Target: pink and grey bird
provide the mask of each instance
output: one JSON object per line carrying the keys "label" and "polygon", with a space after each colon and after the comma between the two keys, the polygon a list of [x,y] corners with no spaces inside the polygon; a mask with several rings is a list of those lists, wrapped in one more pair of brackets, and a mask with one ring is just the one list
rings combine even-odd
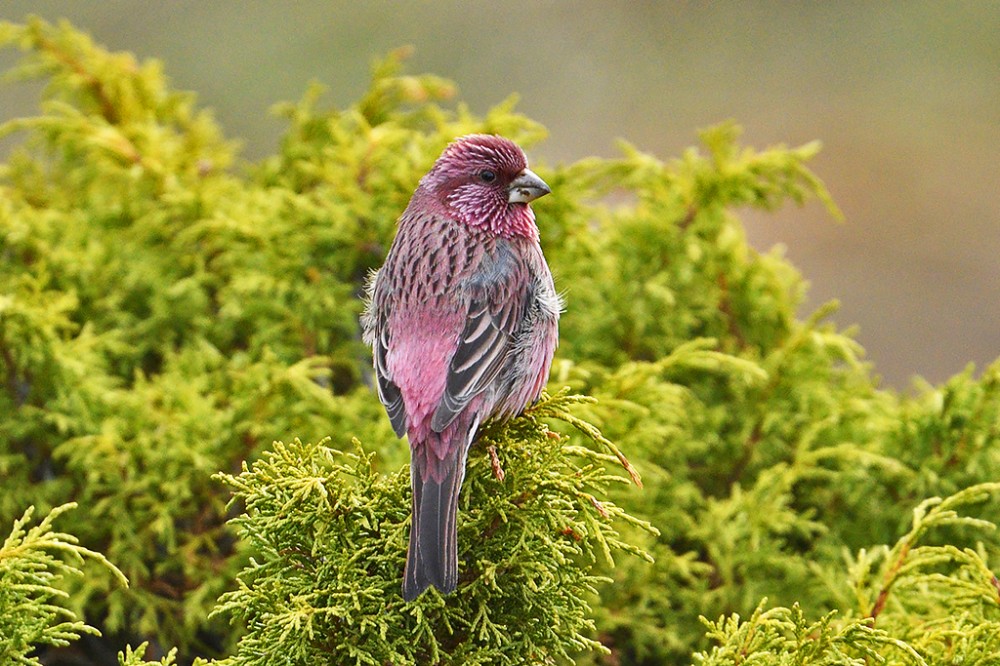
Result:
{"label": "pink and grey bird", "polygon": [[420,183],[398,222],[397,233],[385,262],[369,282],[368,307],[362,319],[365,341],[372,347],[378,394],[398,437],[407,434],[411,452],[412,519],[402,597],[411,601],[432,584],[444,594],[455,590],[458,580],[457,539],[458,498],[465,473],[467,453],[481,425],[490,419],[508,419],[537,400],[546,382],[557,341],[561,302],[541,250],[531,202],[552,190],[528,168],[524,152],[510,140],[491,135],[468,135],[449,145]]}

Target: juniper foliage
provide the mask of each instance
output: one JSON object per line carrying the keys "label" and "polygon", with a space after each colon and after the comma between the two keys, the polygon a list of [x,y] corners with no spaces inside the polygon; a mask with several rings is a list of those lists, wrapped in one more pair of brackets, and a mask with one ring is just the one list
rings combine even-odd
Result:
{"label": "juniper foliage", "polygon": [[[250,630],[226,665],[266,665],[279,653],[292,663],[403,663],[492,664],[551,663],[580,651],[602,648],[593,638],[590,601],[602,578],[591,573],[593,562],[613,562],[616,554],[647,555],[622,540],[610,520],[653,531],[610,502],[599,500],[610,484],[630,482],[627,477],[609,473],[604,465],[613,457],[550,431],[544,418],[574,422],[567,410],[580,398],[563,394],[543,397],[526,415],[506,425],[489,428],[471,459],[460,507],[463,518],[459,531],[462,601],[456,605],[432,591],[411,604],[401,600],[399,577],[407,542],[409,475],[405,468],[387,476],[374,470],[373,457],[356,442],[354,451],[340,451],[325,444],[281,443],[237,476],[221,476],[247,510],[235,523],[256,554],[241,574],[238,588],[222,597],[217,612],[241,617]],[[496,461],[484,454],[483,447],[495,447]],[[600,445],[599,436],[591,430],[587,433]]]}
{"label": "juniper foliage", "polygon": [[64,646],[86,634],[97,634],[97,630],[78,618],[77,614],[65,605],[66,594],[60,583],[63,579],[83,575],[79,565],[89,558],[104,568],[122,584],[127,584],[120,572],[100,554],[81,546],[75,536],[54,530],[53,523],[60,515],[77,507],[70,503],[54,509],[38,523],[31,526],[35,507],[30,507],[14,522],[9,535],[0,546],[0,663],[30,666],[42,666],[35,651],[42,646]]}
{"label": "juniper foliage", "polygon": [[[19,611],[0,614],[0,654],[28,661],[55,655],[53,646],[97,630],[126,641],[119,664],[487,663],[700,664],[788,663],[989,664],[999,660],[995,479],[1000,478],[1000,364],[903,395],[881,389],[856,340],[829,322],[835,303],[799,318],[805,282],[778,250],[761,254],[749,246],[736,210],[747,205],[767,210],[816,198],[839,214],[808,164],[819,145],[759,150],[740,146],[738,126],[725,124],[701,132],[701,144],[668,163],[623,144],[620,158],[536,168],[557,194],[537,202],[544,249],[568,301],[548,397],[518,420],[491,428],[472,451],[459,524],[463,578],[458,593],[403,605],[398,595],[407,526],[406,445],[396,439],[370,388],[369,359],[357,332],[365,273],[381,263],[410,192],[449,140],[469,132],[498,132],[530,147],[545,131],[505,102],[482,117],[451,101],[454,86],[438,77],[405,75],[399,51],[374,66],[371,89],[346,109],[324,108],[320,86],[275,110],[289,125],[276,154],[255,164],[239,164],[237,149],[190,94],[171,90],[158,64],[101,49],[69,24],[0,24],[0,43],[25,53],[9,77],[45,81],[39,114],[0,127],[22,141],[0,168],[0,517],[15,526],[8,543],[27,542],[25,507],[50,515],[36,536],[49,546],[0,557],[0,601]],[[80,507],[61,518],[66,534],[49,529],[67,501]]]}

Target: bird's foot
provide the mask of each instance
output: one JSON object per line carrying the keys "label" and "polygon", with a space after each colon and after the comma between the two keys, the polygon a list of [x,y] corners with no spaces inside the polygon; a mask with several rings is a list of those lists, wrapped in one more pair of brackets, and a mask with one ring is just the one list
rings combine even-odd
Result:
{"label": "bird's foot", "polygon": [[494,476],[499,482],[503,482],[505,478],[505,473],[501,465],[495,445],[490,445],[487,449],[490,459],[492,471]]}

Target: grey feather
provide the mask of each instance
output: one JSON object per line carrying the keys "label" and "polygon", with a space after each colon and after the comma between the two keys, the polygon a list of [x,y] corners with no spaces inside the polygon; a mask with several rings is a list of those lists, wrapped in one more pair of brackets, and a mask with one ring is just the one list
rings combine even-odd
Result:
{"label": "grey feather", "polygon": [[524,264],[518,260],[506,242],[498,240],[494,253],[485,259],[474,275],[467,282],[466,288],[471,295],[465,327],[449,366],[444,393],[432,417],[431,429],[439,433],[449,426],[470,401],[493,384],[507,365],[517,333],[523,322],[533,295],[533,287]]}
{"label": "grey feather", "polygon": [[406,415],[404,402],[399,387],[392,381],[387,365],[387,354],[391,343],[387,321],[389,313],[388,301],[379,280],[379,271],[373,271],[369,276],[366,286],[366,307],[361,318],[364,341],[373,349],[373,362],[376,378],[376,385],[379,398],[385,408],[396,436],[401,438],[406,432]]}

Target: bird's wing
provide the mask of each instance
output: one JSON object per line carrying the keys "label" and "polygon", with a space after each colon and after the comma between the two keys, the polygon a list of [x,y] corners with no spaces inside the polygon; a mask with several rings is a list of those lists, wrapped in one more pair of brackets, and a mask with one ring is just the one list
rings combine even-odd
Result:
{"label": "bird's wing", "polygon": [[500,245],[495,256],[488,259],[468,282],[470,296],[464,326],[458,345],[449,365],[444,392],[431,420],[431,428],[437,432],[443,431],[475,396],[483,392],[497,377],[504,366],[513,344],[515,335],[522,323],[531,297],[532,284],[525,273],[523,263],[516,260],[507,245]]}
{"label": "bird's wing", "polygon": [[406,431],[406,412],[400,389],[392,380],[387,366],[387,356],[390,345],[390,330],[387,324],[389,309],[387,300],[379,288],[377,271],[370,276],[368,288],[368,306],[362,319],[366,341],[372,348],[377,390],[379,398],[386,410],[393,428],[398,437],[402,437]]}

